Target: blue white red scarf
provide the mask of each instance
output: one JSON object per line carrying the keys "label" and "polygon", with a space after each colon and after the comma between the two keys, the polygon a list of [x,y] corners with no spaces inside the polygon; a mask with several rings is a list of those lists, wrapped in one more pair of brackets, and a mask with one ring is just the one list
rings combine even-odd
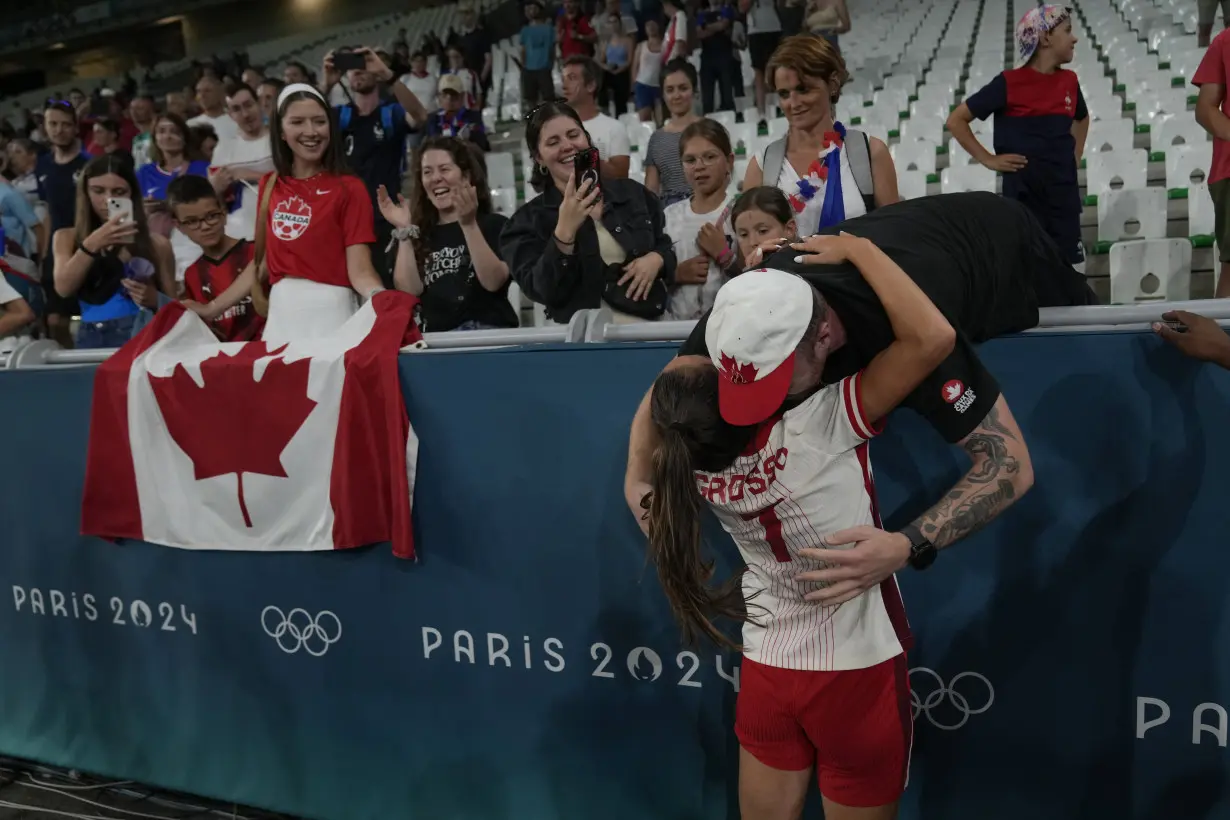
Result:
{"label": "blue white red scarf", "polygon": [[808,203],[814,199],[823,185],[824,197],[818,225],[815,230],[810,230],[810,226],[799,225],[799,236],[809,236],[823,228],[839,224],[845,220],[844,203],[841,182],[841,152],[846,135],[846,128],[839,122],[835,122],[835,131],[825,132],[822,151],[809,167],[806,174],[796,182],[797,192],[787,196],[796,213],[802,213]]}

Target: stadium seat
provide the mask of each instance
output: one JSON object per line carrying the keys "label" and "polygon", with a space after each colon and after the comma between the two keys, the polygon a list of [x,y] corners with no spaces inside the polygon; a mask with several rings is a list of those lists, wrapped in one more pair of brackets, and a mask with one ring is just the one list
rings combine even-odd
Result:
{"label": "stadium seat", "polygon": [[1135,129],[1135,124],[1133,120],[1127,119],[1109,119],[1092,122],[1090,126],[1085,148],[1087,153],[1098,153],[1109,150],[1114,151],[1130,151],[1134,149]]}
{"label": "stadium seat", "polygon": [[1189,188],[1193,185],[1204,183],[1207,179],[1212,163],[1212,143],[1202,143],[1198,145],[1178,145],[1166,149],[1166,187],[1172,189]]}
{"label": "stadium seat", "polygon": [[969,191],[983,191],[995,193],[997,189],[997,180],[995,172],[980,165],[968,165],[964,166],[951,167],[944,170],[941,175],[941,189],[943,193],[951,193]]}
{"label": "stadium seat", "polygon": [[1203,145],[1209,142],[1209,135],[1185,109],[1183,113],[1156,117],[1151,126],[1151,150],[1157,152],[1167,152],[1174,144]]}
{"label": "stadium seat", "polygon": [[1190,299],[1192,245],[1187,239],[1157,239],[1115,244],[1110,250],[1110,286],[1111,302],[1118,304],[1127,304],[1144,301],[1182,301]]}
{"label": "stadium seat", "polygon": [[1167,222],[1166,191],[1159,187],[1105,191],[1099,194],[1097,208],[1097,229],[1099,241],[1114,241],[1130,239],[1150,239],[1166,237]]}
{"label": "stadium seat", "polygon": [[1090,193],[1100,196],[1103,192],[1118,188],[1135,189],[1143,189],[1147,187],[1147,174],[1148,152],[1143,149],[1133,149],[1129,151],[1115,151],[1091,154],[1087,159],[1087,186]]}
{"label": "stadium seat", "polygon": [[890,147],[890,153],[899,175],[904,171],[918,171],[923,173],[925,183],[925,175],[936,173],[936,143],[924,140],[908,140],[903,137],[902,141]]}
{"label": "stadium seat", "polygon": [[898,191],[902,200],[914,199],[928,196],[928,176],[926,172],[917,170],[903,170],[899,163],[897,169]]}
{"label": "stadium seat", "polygon": [[1187,197],[1186,201],[1189,226],[1188,232],[1189,236],[1208,236],[1213,234],[1215,229],[1215,215],[1207,184],[1203,183],[1187,185]]}

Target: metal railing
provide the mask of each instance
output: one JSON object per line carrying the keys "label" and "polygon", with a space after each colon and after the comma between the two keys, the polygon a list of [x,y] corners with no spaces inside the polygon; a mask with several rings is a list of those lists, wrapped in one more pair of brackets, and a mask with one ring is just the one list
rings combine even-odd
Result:
{"label": "metal railing", "polygon": [[[569,324],[501,330],[463,331],[425,334],[423,345],[404,348],[404,352],[422,353],[468,351],[519,346],[627,342],[678,342],[686,339],[696,325],[694,321],[615,323],[609,308],[576,312]],[[1158,320],[1164,311],[1185,310],[1212,318],[1225,327],[1230,327],[1230,299],[1165,302],[1116,306],[1089,306],[1040,309],[1040,324],[1025,334],[1110,332],[1148,330],[1151,322]],[[115,353],[115,349],[66,350],[47,340],[23,342],[5,356],[0,356],[0,370],[70,367],[100,364]]]}

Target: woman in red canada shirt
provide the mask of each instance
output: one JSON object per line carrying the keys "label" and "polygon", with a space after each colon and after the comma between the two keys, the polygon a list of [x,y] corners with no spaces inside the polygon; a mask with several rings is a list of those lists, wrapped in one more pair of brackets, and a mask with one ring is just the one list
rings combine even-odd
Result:
{"label": "woman in red canada shirt", "polygon": [[[269,303],[263,338],[270,346],[328,336],[338,329],[357,311],[359,304],[384,289],[372,264],[368,244],[375,242],[373,206],[362,182],[344,164],[335,116],[317,89],[305,84],[291,84],[281,91],[269,129],[275,172],[261,180],[259,201],[263,203],[267,185],[274,185],[264,217],[265,267],[268,273]],[[212,302],[208,310],[222,312],[248,294],[256,273],[252,266],[222,296]]]}

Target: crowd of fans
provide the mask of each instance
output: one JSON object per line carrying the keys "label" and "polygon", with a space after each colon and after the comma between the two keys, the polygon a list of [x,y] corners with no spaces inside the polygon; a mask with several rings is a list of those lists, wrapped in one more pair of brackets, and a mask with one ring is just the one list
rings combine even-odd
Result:
{"label": "crowd of fans", "polygon": [[[272,284],[301,279],[330,283],[360,300],[385,287],[410,291],[422,299],[418,323],[426,331],[517,327],[521,317],[507,296],[512,281],[555,322],[567,323],[577,311],[608,306],[618,321],[697,318],[710,308],[722,283],[792,236],[804,236],[898,201],[896,170],[886,144],[836,120],[835,107],[848,76],[836,39],[850,25],[844,3],[802,8],[815,32],[778,39],[791,3],[755,0],[685,8],[665,0],[659,13],[645,2],[633,11],[612,0],[598,13],[570,0],[551,14],[528,0],[519,61],[525,104],[526,173],[538,193],[508,218],[495,212],[484,157],[491,147],[481,113],[492,86],[492,44],[471,6],[460,6],[462,29],[443,42],[429,35],[412,51],[404,30],[385,48],[350,46],[329,51],[318,71],[293,61],[277,79],[237,58],[202,66],[192,93],[70,95],[49,100],[38,121],[8,138],[0,208],[7,240],[6,279],[39,320],[39,329],[66,346],[118,347],[169,299],[185,299],[227,339],[248,339],[260,332]],[[955,110],[949,128],[980,162],[1005,174],[1005,194],[1026,204],[1076,264],[1080,212],[1075,173],[1088,124],[1075,75],[1062,68],[1076,45],[1066,15],[1046,6],[1022,19],[1017,34],[1022,67],[1006,72]],[[722,125],[697,113],[711,109],[721,73],[705,67],[712,41],[736,43],[746,29],[760,113],[770,90],[788,123],[788,133],[749,159],[744,177],[734,181],[734,143]],[[1033,95],[1070,98],[1043,122],[1009,114],[1006,89],[1028,79]],[[629,178],[631,152],[623,115],[629,107],[662,123],[645,147],[643,183]],[[996,116],[995,146],[983,147],[967,132],[970,118]],[[311,174],[326,174],[356,181],[326,184]],[[686,56],[699,44],[699,72]],[[561,84],[558,98],[552,71],[558,59]],[[80,317],[75,340],[69,334],[71,318]],[[325,213],[337,224],[317,230]]]}
{"label": "crowd of fans", "polygon": [[698,85],[704,115],[717,110],[735,110],[735,98],[743,96],[741,53],[746,50],[753,70],[755,103],[763,126],[767,116],[766,65],[784,33],[808,32],[821,36],[837,49],[839,35],[850,30],[850,19],[845,0],[646,0],[566,0],[550,14],[540,0],[530,0],[525,5],[527,22],[520,35],[521,46],[518,62],[522,70],[523,102],[527,110],[554,97],[550,75],[558,60],[562,66],[575,57],[593,58],[600,70],[599,110],[622,114],[630,101],[642,120],[662,120],[662,68],[673,60],[699,53]]}

